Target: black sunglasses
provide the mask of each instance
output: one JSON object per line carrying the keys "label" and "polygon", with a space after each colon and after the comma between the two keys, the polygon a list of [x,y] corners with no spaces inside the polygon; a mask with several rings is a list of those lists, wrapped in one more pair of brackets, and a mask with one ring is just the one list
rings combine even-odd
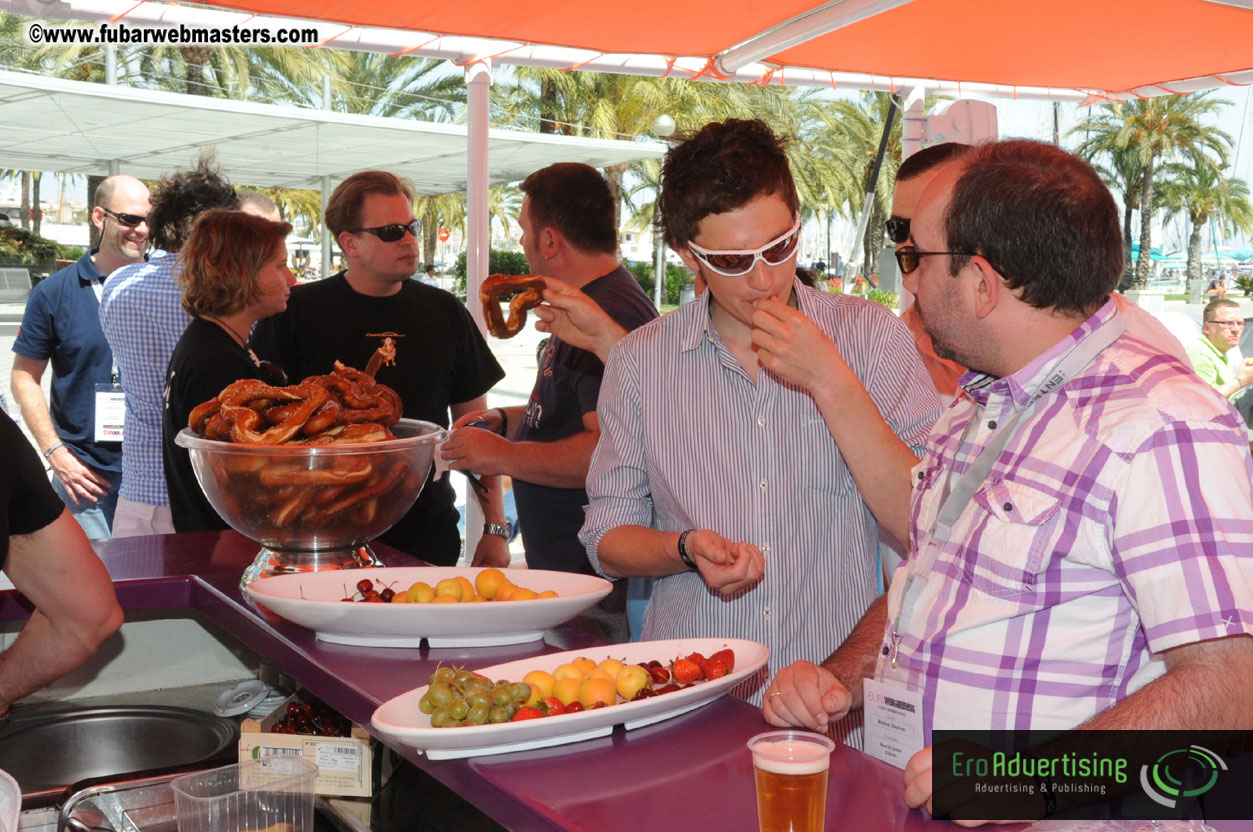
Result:
{"label": "black sunglasses", "polygon": [[885,221],[884,223],[887,235],[891,242],[898,245],[906,242],[910,233],[910,218],[893,218]]}
{"label": "black sunglasses", "polygon": [[972,252],[926,251],[920,251],[912,247],[908,247],[895,251],[895,256],[902,275],[910,274],[920,266],[921,258],[925,256],[936,255],[967,256],[977,256]]}
{"label": "black sunglasses", "polygon": [[125,213],[115,212],[102,206],[101,209],[106,215],[113,217],[119,224],[130,228],[134,228],[147,221],[147,217]]}
{"label": "black sunglasses", "polygon": [[401,240],[407,230],[416,240],[420,227],[420,222],[415,219],[407,224],[393,224],[376,227],[348,229],[349,233],[368,233],[378,237],[381,241],[389,243]]}

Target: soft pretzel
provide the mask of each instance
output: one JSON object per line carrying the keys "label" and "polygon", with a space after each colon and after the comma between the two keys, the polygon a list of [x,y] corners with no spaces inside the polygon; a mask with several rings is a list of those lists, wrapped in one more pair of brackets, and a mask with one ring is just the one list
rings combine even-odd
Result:
{"label": "soft pretzel", "polygon": [[[487,277],[481,285],[480,295],[489,330],[495,337],[503,339],[511,338],[521,331],[526,321],[526,311],[540,304],[545,284],[542,277],[535,275],[513,275],[495,274]],[[505,321],[500,306],[500,298],[512,294],[509,318]]]}

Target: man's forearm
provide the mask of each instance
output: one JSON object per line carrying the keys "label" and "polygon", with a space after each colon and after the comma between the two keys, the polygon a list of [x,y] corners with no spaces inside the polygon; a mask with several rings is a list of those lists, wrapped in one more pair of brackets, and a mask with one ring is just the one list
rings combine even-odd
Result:
{"label": "man's forearm", "polygon": [[906,548],[909,544],[909,511],[911,487],[909,472],[919,461],[910,448],[895,435],[864,388],[838,388],[814,391],[814,400],[845,462],[863,500],[881,526],[891,534]]}
{"label": "man's forearm", "polygon": [[872,604],[840,647],[823,663],[823,667],[832,673],[849,692],[852,698],[852,709],[859,709],[863,703],[863,673],[867,658],[876,656],[882,642],[887,620],[887,595],[880,595]]}
{"label": "man's forearm", "polygon": [[597,552],[603,571],[613,577],[662,577],[689,571],[678,555],[678,533],[661,531],[638,525],[627,525],[613,528],[601,538]]}
{"label": "man's forearm", "polygon": [[591,457],[599,437],[597,432],[584,431],[571,436],[550,442],[515,442],[509,447],[503,469],[513,478],[537,485],[558,488],[584,488]]}
{"label": "man's forearm", "polygon": [[24,422],[35,440],[41,454],[60,440],[55,430],[41,384],[28,373],[14,369],[11,379],[11,388],[14,398],[20,409]]}
{"label": "man's forearm", "polygon": [[0,708],[6,708],[14,702],[81,666],[94,654],[101,641],[117,628],[102,628],[92,631],[67,631],[65,627],[59,630],[39,610],[35,610],[11,647],[0,654]]}

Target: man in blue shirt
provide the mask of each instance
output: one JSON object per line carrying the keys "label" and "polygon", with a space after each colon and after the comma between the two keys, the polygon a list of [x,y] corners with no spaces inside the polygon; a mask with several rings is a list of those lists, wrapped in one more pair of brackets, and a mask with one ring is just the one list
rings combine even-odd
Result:
{"label": "man in blue shirt", "polygon": [[[144,184],[133,177],[122,175],[106,178],[96,189],[90,221],[100,232],[100,246],[41,282],[30,295],[15,344],[10,387],[24,419],[46,461],[52,466],[52,485],[90,539],[109,539],[121,470],[121,447],[119,441],[104,441],[97,435],[98,407],[105,407],[105,397],[96,395],[119,383],[117,371],[99,323],[98,308],[104,278],[121,266],[143,262],[148,240],[149,192]],[[52,364],[51,407],[44,396],[40,381],[50,360]]]}

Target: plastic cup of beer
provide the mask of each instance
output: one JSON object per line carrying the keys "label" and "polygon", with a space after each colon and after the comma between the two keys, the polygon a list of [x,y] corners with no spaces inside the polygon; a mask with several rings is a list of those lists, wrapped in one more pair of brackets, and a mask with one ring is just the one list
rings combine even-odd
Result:
{"label": "plastic cup of beer", "polygon": [[800,731],[782,730],[760,734],[747,741],[753,758],[760,832],[822,832],[824,827],[829,761],[835,745],[831,739],[822,735]]}

